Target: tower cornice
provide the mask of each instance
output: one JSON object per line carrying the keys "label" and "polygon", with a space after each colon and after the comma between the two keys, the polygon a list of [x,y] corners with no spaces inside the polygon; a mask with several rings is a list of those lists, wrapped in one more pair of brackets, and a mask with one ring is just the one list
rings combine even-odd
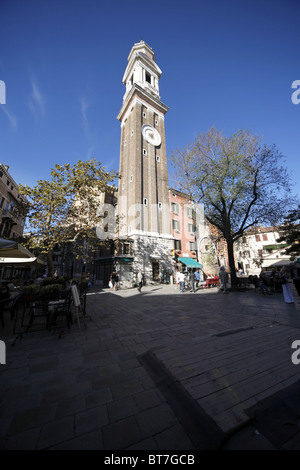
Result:
{"label": "tower cornice", "polygon": [[149,92],[148,92],[137,84],[134,84],[129,92],[125,98],[121,109],[117,117],[118,120],[122,121],[122,117],[126,111],[129,105],[135,96],[139,97],[145,101],[151,106],[157,109],[160,113],[164,115],[170,108],[162,102],[162,101],[158,99]]}

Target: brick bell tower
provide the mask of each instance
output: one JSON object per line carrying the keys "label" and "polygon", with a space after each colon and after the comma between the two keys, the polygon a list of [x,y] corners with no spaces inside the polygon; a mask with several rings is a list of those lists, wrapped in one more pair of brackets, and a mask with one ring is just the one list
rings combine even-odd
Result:
{"label": "brick bell tower", "polygon": [[118,208],[120,237],[128,237],[134,241],[134,257],[132,267],[133,276],[141,267],[145,274],[146,281],[159,281],[163,272],[172,268],[171,250],[173,246],[170,223],[170,217],[168,175],[165,135],[165,115],[169,108],[161,101],[159,93],[159,81],[162,73],[155,60],[155,54],[151,47],[142,40],[133,46],[127,59],[128,63],[123,78],[123,82],[126,88],[121,109],[117,117],[121,124],[120,162],[119,171],[121,175],[118,191]]}

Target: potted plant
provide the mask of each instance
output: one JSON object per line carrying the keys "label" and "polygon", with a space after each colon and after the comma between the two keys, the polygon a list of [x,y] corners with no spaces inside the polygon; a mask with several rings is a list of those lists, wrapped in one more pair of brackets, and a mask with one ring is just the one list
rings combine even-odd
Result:
{"label": "potted plant", "polygon": [[60,284],[49,284],[45,286],[42,286],[40,292],[40,296],[39,296],[41,300],[56,300],[60,298],[60,294],[62,290],[62,285]]}
{"label": "potted plant", "polygon": [[28,301],[33,301],[38,299],[39,293],[39,285],[35,284],[30,284],[28,285],[22,286],[21,289],[20,289],[23,300]]}

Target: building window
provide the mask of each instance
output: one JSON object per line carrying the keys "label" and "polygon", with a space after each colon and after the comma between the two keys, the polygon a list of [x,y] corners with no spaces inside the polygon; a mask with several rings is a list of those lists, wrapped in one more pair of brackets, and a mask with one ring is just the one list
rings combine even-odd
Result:
{"label": "building window", "polygon": [[134,131],[132,129],[131,131],[131,136],[135,135],[134,134]]}
{"label": "building window", "polygon": [[264,234],[262,235],[263,241],[267,241],[268,239],[268,238],[267,234]]}
{"label": "building window", "polygon": [[0,204],[0,208],[2,208],[5,200],[4,196],[3,198],[2,196]]}
{"label": "building window", "polygon": [[155,125],[158,126],[158,120],[155,120]]}
{"label": "building window", "polygon": [[160,202],[158,202],[158,209],[161,210],[162,210],[162,203]]}
{"label": "building window", "polygon": [[146,114],[147,113],[143,112],[143,118],[146,118]]}
{"label": "building window", "polygon": [[123,247],[123,254],[128,255],[130,255],[131,254],[130,249],[130,243],[128,243],[124,242]]}
{"label": "building window", "polygon": [[145,79],[146,77],[146,82],[147,82],[151,84],[151,77],[150,73],[146,72],[146,76]]}
{"label": "building window", "polygon": [[130,182],[133,182],[133,175],[130,175]]}
{"label": "building window", "polygon": [[175,250],[179,250],[180,252],[181,248],[181,240],[176,240],[175,238],[174,243],[174,248]]}
{"label": "building window", "polygon": [[171,210],[174,214],[178,214],[179,212],[179,204],[177,203],[172,202],[171,205]]}
{"label": "building window", "polygon": [[255,238],[257,242],[260,241],[261,241],[260,236],[261,235],[255,235]]}
{"label": "building window", "polygon": [[196,230],[196,228],[194,224],[188,224],[188,230],[191,234],[191,231],[193,234]]}
{"label": "building window", "polygon": [[193,218],[193,209],[191,208],[187,208],[187,216],[191,218]]}
{"label": "building window", "polygon": [[177,220],[173,219],[172,222],[172,228],[177,231],[180,231],[180,224],[179,220]]}
{"label": "building window", "polygon": [[148,202],[147,198],[144,198],[144,202],[143,200],[145,206],[149,205],[148,204]]}
{"label": "building window", "polygon": [[196,243],[194,242],[189,242],[189,247],[190,251],[196,251]]}
{"label": "building window", "polygon": [[160,156],[158,155],[156,155],[156,161],[159,162],[160,162]]}
{"label": "building window", "polygon": [[143,155],[146,156],[147,154],[147,150],[145,149],[143,149]]}

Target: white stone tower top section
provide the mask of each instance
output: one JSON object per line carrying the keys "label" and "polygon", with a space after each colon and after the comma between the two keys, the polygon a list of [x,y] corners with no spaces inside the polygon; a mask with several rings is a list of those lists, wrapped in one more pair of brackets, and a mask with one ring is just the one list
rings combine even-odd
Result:
{"label": "white stone tower top section", "polygon": [[158,99],[160,99],[159,92],[159,80],[162,73],[155,61],[155,54],[151,47],[146,44],[142,39],[139,43],[134,44],[127,59],[128,63],[122,81],[126,87],[126,91],[123,100],[128,96],[128,94],[134,85],[137,85]]}

